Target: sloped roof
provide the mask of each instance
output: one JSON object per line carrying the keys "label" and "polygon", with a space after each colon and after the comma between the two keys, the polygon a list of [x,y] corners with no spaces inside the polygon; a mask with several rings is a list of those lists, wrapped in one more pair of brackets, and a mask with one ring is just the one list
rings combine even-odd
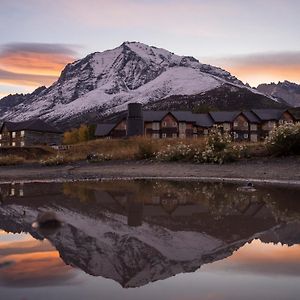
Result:
{"label": "sloped roof", "polygon": [[143,111],[143,117],[145,122],[160,121],[161,121],[166,114],[168,114],[168,111]]}
{"label": "sloped roof", "polygon": [[258,124],[261,123],[260,119],[251,111],[244,111],[242,114],[247,118],[250,123],[254,123]]}
{"label": "sloped roof", "polygon": [[97,124],[96,130],[95,132],[95,136],[105,136],[109,135],[109,134],[114,128],[118,123],[112,123],[108,124],[109,123],[105,124]]}
{"label": "sloped roof", "polygon": [[213,120],[217,123],[224,123],[229,122],[229,123],[233,122],[236,117],[242,113],[239,111],[219,111],[215,112],[211,112],[209,113]]}
{"label": "sloped roof", "polygon": [[183,122],[183,121],[190,122],[195,122],[195,114],[191,113],[193,112],[187,111],[170,111],[170,112],[178,121]]}
{"label": "sloped roof", "polygon": [[7,130],[11,132],[12,131],[18,131],[25,130],[42,132],[57,133],[62,133],[62,131],[49,124],[42,120],[38,119],[32,119],[28,120],[19,122],[11,122],[7,121],[3,123],[1,128],[1,130],[3,126],[6,126]]}
{"label": "sloped roof", "polygon": [[252,112],[262,121],[276,120],[276,121],[280,120],[280,119],[282,115],[286,110],[270,109],[253,109]]}
{"label": "sloped roof", "polygon": [[209,114],[195,114],[194,117],[196,124],[197,125],[201,127],[211,127],[215,124],[214,123],[212,119]]}

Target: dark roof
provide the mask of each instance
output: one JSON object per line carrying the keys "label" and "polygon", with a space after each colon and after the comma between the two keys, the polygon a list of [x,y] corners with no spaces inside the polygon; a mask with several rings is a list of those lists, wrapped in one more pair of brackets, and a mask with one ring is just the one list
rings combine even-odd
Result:
{"label": "dark roof", "polygon": [[96,128],[95,135],[96,136],[105,136],[109,135],[109,134],[114,128],[118,123],[113,123],[115,124],[109,123],[111,124],[98,124]]}
{"label": "dark roof", "polygon": [[211,127],[215,124],[214,123],[212,119],[209,114],[195,114],[194,117],[196,124],[197,125],[203,127]]}
{"label": "dark roof", "polygon": [[211,112],[209,113],[212,118],[216,123],[220,123],[229,122],[229,123],[233,122],[236,117],[242,113],[239,111],[220,111],[216,112]]}
{"label": "dark roof", "polygon": [[187,111],[172,111],[168,112],[170,113],[180,122],[186,121],[187,122],[195,122],[195,114],[191,113],[193,112]]}
{"label": "dark roof", "polygon": [[18,131],[25,130],[42,132],[57,133],[63,133],[60,130],[47,123],[42,120],[38,119],[32,119],[28,120],[19,122],[11,122],[7,121],[2,124],[1,131],[4,125],[5,127],[6,125],[7,130],[11,132],[12,131]]}
{"label": "dark roof", "polygon": [[145,122],[161,121],[162,120],[164,116],[168,114],[168,111],[143,111],[143,117]]}
{"label": "dark roof", "polygon": [[251,111],[244,111],[242,114],[247,118],[250,123],[255,123],[259,124],[261,122],[259,118]]}
{"label": "dark roof", "polygon": [[253,109],[252,112],[262,121],[276,120],[277,122],[282,116],[282,114],[287,110],[269,109]]}

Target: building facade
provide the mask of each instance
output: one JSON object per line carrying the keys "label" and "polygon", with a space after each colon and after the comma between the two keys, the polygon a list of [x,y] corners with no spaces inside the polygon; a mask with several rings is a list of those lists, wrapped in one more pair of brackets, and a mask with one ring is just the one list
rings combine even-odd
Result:
{"label": "building facade", "polygon": [[63,134],[61,131],[39,119],[34,119],[21,122],[5,122],[1,125],[0,130],[0,147],[24,147],[42,145],[58,145],[62,144]]}
{"label": "building facade", "polygon": [[[143,111],[144,132],[144,136],[155,139],[164,138],[196,138],[207,135],[213,126],[219,126],[222,131],[230,134],[235,141],[249,141],[256,142],[264,139],[275,126],[287,122],[296,122],[294,116],[287,110],[262,109],[247,111],[224,111],[212,112],[205,114],[195,114],[191,112],[183,111]],[[126,128],[128,119],[124,118],[113,124],[98,124],[95,135],[100,138],[120,138],[128,136]]]}

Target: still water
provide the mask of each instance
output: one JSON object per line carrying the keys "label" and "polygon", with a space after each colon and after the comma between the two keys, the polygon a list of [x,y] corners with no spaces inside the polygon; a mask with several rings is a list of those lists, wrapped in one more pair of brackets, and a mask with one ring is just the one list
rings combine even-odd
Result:
{"label": "still water", "polygon": [[[0,185],[0,299],[120,299],[124,300],[149,299],[195,300],[200,299],[300,299],[300,202],[298,189],[258,187],[253,191],[242,190],[235,185],[192,182],[158,181],[105,181],[97,182],[14,184]],[[62,222],[60,227],[48,230],[35,228],[31,226],[43,212],[53,212]]]}

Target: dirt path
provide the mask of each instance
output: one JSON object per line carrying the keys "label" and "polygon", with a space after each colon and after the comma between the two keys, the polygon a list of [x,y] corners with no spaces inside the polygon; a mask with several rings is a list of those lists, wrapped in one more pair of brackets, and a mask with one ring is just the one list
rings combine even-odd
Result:
{"label": "dirt path", "polygon": [[241,161],[234,163],[222,165],[178,163],[163,163],[140,161],[121,162],[119,161],[99,163],[90,163],[82,162],[66,166],[47,167],[36,165],[28,165],[4,167],[0,167],[0,182],[19,181],[60,180],[74,180],[91,179],[114,178],[143,178],[147,177],[182,178],[198,178],[204,180],[223,180],[225,179],[230,181],[247,180],[275,182],[279,181],[285,183],[290,183],[300,185],[300,156],[277,159],[261,159]]}

